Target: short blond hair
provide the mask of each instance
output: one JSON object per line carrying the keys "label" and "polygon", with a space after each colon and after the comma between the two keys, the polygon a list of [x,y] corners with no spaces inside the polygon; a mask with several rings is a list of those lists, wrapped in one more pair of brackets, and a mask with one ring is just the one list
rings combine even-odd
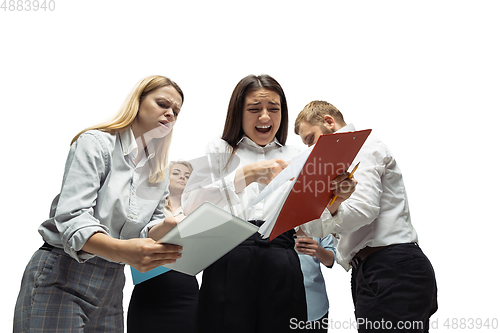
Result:
{"label": "short blond hair", "polygon": [[304,121],[309,123],[314,126],[323,124],[325,115],[329,115],[337,122],[342,126],[346,125],[342,114],[336,107],[329,103],[324,101],[312,101],[305,106],[304,109],[300,112],[295,121],[294,131],[298,136],[300,124]]}
{"label": "short blond hair", "polygon": [[170,162],[168,167],[169,171],[169,175],[170,174],[174,165],[182,165],[186,166],[189,170],[191,172],[193,171],[193,167],[192,167],[191,163],[188,162],[183,160],[180,160],[176,161],[172,161]]}

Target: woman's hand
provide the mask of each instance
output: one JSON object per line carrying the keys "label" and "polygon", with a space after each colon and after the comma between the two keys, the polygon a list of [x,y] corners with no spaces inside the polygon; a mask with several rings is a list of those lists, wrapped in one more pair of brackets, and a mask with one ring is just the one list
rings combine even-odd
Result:
{"label": "woman's hand", "polygon": [[181,253],[182,247],[177,245],[156,243],[152,238],[135,238],[127,240],[116,239],[104,233],[99,232],[92,235],[85,244],[82,249],[83,251],[109,259],[113,261],[128,264],[141,272],[145,272],[162,265],[173,263],[181,257]]}
{"label": "woman's hand", "polygon": [[315,257],[323,264],[328,267],[330,267],[334,264],[335,257],[334,252],[327,250],[320,245],[317,241],[310,237],[306,236],[300,236],[306,234],[299,228],[297,235],[299,236],[296,241],[296,247],[297,252]]}
{"label": "woman's hand", "polygon": [[181,256],[182,247],[177,245],[157,243],[152,238],[134,238],[136,239],[125,240],[121,251],[122,260],[120,261],[128,264],[143,273],[159,266],[176,262]]}
{"label": "woman's hand", "polygon": [[171,216],[166,218],[164,218],[166,219],[162,222],[152,227],[149,231],[148,236],[154,240],[158,240],[162,237],[173,228],[183,219]]}
{"label": "woman's hand", "polygon": [[296,245],[296,250],[300,253],[312,256],[312,257],[316,257],[318,251],[319,245],[317,241],[310,237],[304,236],[300,236],[297,238]]}
{"label": "woman's hand", "polygon": [[247,165],[237,170],[235,177],[235,188],[237,193],[241,192],[244,188],[254,182],[264,185],[268,185],[281,171],[289,165],[289,163],[281,159],[271,159],[273,160],[268,160],[256,162]]}

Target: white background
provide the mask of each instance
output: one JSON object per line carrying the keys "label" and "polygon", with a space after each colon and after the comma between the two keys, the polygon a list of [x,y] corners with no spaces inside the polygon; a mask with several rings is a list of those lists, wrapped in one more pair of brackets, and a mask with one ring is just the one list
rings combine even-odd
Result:
{"label": "white background", "polygon": [[[302,145],[292,131],[293,120],[305,104],[315,99],[327,100],[339,108],[348,122],[353,122],[358,129],[370,128],[391,148],[403,172],[409,198],[413,223],[419,235],[420,245],[433,264],[438,282],[439,311],[430,320],[439,331],[448,331],[444,324],[449,319],[450,331],[453,318],[499,319],[496,244],[499,229],[498,200],[498,139],[496,135],[500,93],[499,1],[225,1],[85,1],[55,0],[55,11],[18,11],[0,10],[0,46],[1,174],[4,186],[1,196],[3,265],[0,285],[3,303],[0,321],[0,332],[11,331],[14,306],[24,268],[32,254],[42,243],[36,227],[48,217],[50,202],[59,191],[64,164],[71,140],[81,129],[107,119],[115,113],[135,83],[147,75],[158,74],[169,76],[183,88],[186,100],[175,128],[171,159],[199,157],[207,140],[221,134],[230,94],[239,80],[249,74],[270,74],[280,82],[287,96],[291,122],[288,144]],[[325,272],[331,305],[330,316],[339,326],[354,320],[350,289],[350,275],[338,265]],[[125,310],[132,287],[129,278],[125,292]]]}

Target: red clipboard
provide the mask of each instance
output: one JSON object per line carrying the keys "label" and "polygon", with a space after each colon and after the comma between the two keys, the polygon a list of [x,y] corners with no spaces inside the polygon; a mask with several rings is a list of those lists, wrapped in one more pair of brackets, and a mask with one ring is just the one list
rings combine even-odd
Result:
{"label": "red clipboard", "polygon": [[283,233],[302,224],[319,218],[334,194],[329,189],[329,184],[340,174],[348,170],[362,146],[371,132],[371,129],[360,131],[326,134],[320,136],[283,205],[277,218],[272,231],[269,237],[271,240]]}

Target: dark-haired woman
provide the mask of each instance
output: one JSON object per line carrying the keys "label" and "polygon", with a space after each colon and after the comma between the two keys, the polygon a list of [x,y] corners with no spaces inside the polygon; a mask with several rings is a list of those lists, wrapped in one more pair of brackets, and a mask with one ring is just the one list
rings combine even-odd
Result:
{"label": "dark-haired woman", "polygon": [[[268,75],[255,76],[251,75],[242,79],[235,88],[230,101],[222,138],[208,143],[207,154],[210,161],[208,167],[196,166],[183,195],[183,206],[187,214],[204,201],[209,201],[246,220],[259,226],[270,217],[287,189],[284,185],[262,201],[251,207],[251,202],[272,179],[287,166],[290,159],[299,153],[299,149],[286,145],[288,125],[288,111],[285,95],[279,83]],[[291,229],[271,241],[256,233],[209,267],[204,271],[198,306],[197,327],[198,332],[279,332],[296,331],[297,327],[307,321],[306,301],[302,274],[293,236],[295,230]],[[324,219],[308,223],[330,223],[337,217],[328,212]],[[348,198],[353,191],[354,185],[348,191],[336,193],[342,198]],[[330,207],[334,213],[341,203],[336,203]],[[345,180],[346,185],[353,185],[353,181]]]}

